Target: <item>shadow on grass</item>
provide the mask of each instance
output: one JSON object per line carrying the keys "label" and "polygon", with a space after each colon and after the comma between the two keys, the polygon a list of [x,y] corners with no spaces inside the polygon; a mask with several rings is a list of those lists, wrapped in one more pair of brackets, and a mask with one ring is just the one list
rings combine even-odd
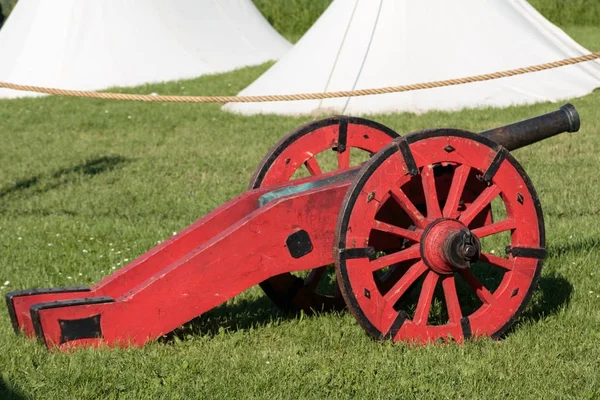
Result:
{"label": "shadow on grass", "polygon": [[277,321],[288,320],[296,318],[298,314],[292,313],[287,313],[277,308],[267,296],[262,296],[255,300],[240,300],[233,304],[224,304],[196,318],[162,338],[161,342],[166,343],[170,343],[176,339],[183,340],[192,336],[202,336],[207,335],[211,337],[218,335],[220,331],[245,331],[264,327]]}
{"label": "shadow on grass", "polygon": [[6,188],[0,189],[0,198],[13,194],[28,191],[34,194],[44,193],[57,188],[63,185],[76,181],[82,177],[92,177],[96,175],[122,167],[126,163],[131,162],[127,158],[119,156],[102,156],[71,167],[60,169],[47,175],[40,175],[29,178],[19,180],[12,186]]}
{"label": "shadow on grass", "polygon": [[[558,274],[551,274],[540,278],[538,288],[533,297],[528,307],[524,312],[522,316],[522,320],[531,319],[537,321],[557,312],[560,308],[567,307],[571,299],[574,288],[566,278]],[[548,255],[555,258],[571,254],[577,254],[583,252],[588,252],[600,247],[600,239],[596,238],[586,238],[582,240],[573,239],[564,241],[557,245],[551,245],[548,249]]]}
{"label": "shadow on grass", "polygon": [[0,399],[7,400],[24,400],[28,398],[24,395],[23,394],[8,386],[0,379]]}
{"label": "shadow on grass", "polygon": [[[254,300],[238,300],[234,303],[226,303],[198,317],[162,338],[161,343],[172,343],[175,339],[184,340],[190,337],[207,335],[213,337],[217,335],[222,331],[244,331],[263,328],[279,322],[297,318],[299,314],[285,312],[276,307],[266,295]],[[563,276],[555,273],[541,276],[538,285],[524,311],[518,319],[517,324],[510,329],[504,336],[509,335],[522,323],[527,320],[540,321],[568,306],[574,290],[572,284]],[[549,253],[553,258],[568,253],[584,251],[600,246],[600,240],[594,239],[574,240],[549,248]],[[490,274],[487,270],[487,276],[479,276],[489,289],[499,287],[503,275]],[[466,316],[479,308],[480,304],[469,308],[469,300],[463,296],[460,303]],[[476,297],[473,292],[471,297]]]}
{"label": "shadow on grass", "polygon": [[[182,341],[194,336],[202,336],[206,335],[213,337],[217,335],[222,331],[245,331],[263,328],[275,323],[297,318],[298,314],[285,312],[278,309],[265,295],[255,300],[241,300],[233,304],[225,304],[214,309],[193,320],[160,339],[161,343],[172,343],[177,339]],[[563,307],[567,306],[572,296],[573,287],[564,277],[557,275],[541,276],[537,289],[523,314],[519,317],[520,321],[530,320],[539,321],[557,312]],[[507,332],[505,336],[510,334],[514,329],[518,329],[519,323]]]}
{"label": "shadow on grass", "polygon": [[532,298],[527,309],[523,312],[521,320],[532,319],[536,321],[541,320],[550,315],[555,313],[563,307],[567,307],[572,297],[573,287],[564,277],[558,275],[541,276],[537,289]]}

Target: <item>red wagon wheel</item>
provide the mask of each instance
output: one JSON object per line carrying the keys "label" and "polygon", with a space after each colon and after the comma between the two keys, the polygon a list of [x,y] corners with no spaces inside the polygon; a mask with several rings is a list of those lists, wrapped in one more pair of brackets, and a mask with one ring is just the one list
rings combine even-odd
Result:
{"label": "red wagon wheel", "polygon": [[[342,170],[357,164],[356,159],[360,161],[365,160],[372,154],[377,152],[399,135],[394,131],[376,122],[356,117],[336,116],[309,123],[288,134],[271,149],[259,165],[250,182],[250,190],[291,180],[302,170],[308,174],[317,175],[328,172],[318,159],[320,155],[333,155],[338,159],[332,169]],[[334,279],[333,268],[323,267],[312,270],[305,278],[287,273],[270,278],[260,285],[266,294],[276,305],[285,310],[292,311],[331,310],[344,308],[345,304],[336,283],[326,282],[328,277]]]}
{"label": "red wagon wheel", "polygon": [[[362,327],[374,338],[422,342],[451,339],[460,342],[474,335],[498,338],[509,329],[530,298],[540,275],[545,244],[543,218],[538,198],[529,179],[517,161],[502,147],[480,136],[460,130],[441,129],[420,132],[396,140],[364,165],[347,195],[341,210],[336,233],[336,273],[344,299]],[[372,242],[373,236],[382,234],[402,238],[405,244],[401,249],[389,251]],[[439,175],[435,172],[441,168],[451,169],[452,179],[446,193],[441,192]],[[381,278],[383,270],[401,262],[404,267],[383,285]],[[426,209],[422,211],[415,206],[415,181],[419,182]],[[498,222],[476,220],[493,205]],[[390,221],[380,210],[392,206],[401,217]],[[476,197],[465,207],[459,207],[464,196],[476,192]],[[470,179],[474,173],[484,185],[473,187]],[[494,250],[500,247],[506,255]]]}

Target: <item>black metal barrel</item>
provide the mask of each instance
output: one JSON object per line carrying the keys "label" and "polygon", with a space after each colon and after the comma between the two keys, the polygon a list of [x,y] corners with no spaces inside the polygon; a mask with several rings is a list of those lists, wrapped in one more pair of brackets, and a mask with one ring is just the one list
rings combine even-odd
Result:
{"label": "black metal barrel", "polygon": [[577,132],[580,127],[580,120],[579,115],[574,106],[570,104],[566,104],[557,111],[501,127],[482,132],[480,134],[493,141],[501,145],[510,151],[518,149],[559,134],[565,132]]}

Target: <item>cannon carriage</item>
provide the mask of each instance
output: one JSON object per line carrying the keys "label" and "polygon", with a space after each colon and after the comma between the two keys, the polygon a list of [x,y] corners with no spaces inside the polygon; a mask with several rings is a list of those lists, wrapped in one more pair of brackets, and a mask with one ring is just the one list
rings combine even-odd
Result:
{"label": "cannon carriage", "polygon": [[[253,175],[248,190],[91,287],[77,287],[15,291],[5,296],[15,332],[38,338],[49,347],[63,349],[80,346],[139,346],[171,331],[259,283],[268,297],[285,310],[327,310],[348,308],[368,334],[377,339],[426,343],[439,340],[463,341],[474,336],[500,337],[511,327],[535,290],[546,252],[543,216],[540,202],[530,179],[509,152],[563,132],[576,132],[579,128],[579,115],[569,103],[557,111],[525,121],[476,134],[458,129],[430,129],[401,136],[379,123],[361,118],[339,116],[312,122],[287,135],[270,150]],[[336,155],[334,171],[325,171],[317,156],[325,152]],[[353,156],[362,152],[368,160],[355,166]],[[329,278],[330,292],[322,290]],[[298,171],[305,170],[307,176],[298,178]]]}

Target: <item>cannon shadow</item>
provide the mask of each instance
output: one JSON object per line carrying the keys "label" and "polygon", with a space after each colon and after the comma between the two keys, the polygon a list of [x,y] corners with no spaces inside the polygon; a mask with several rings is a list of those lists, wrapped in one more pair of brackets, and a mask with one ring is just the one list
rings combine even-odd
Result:
{"label": "cannon shadow", "polygon": [[261,328],[273,323],[280,321],[290,320],[296,318],[298,314],[283,311],[276,307],[272,301],[265,296],[252,300],[239,300],[232,304],[226,303],[194,319],[183,326],[168,334],[159,340],[164,343],[171,343],[177,339],[182,340],[188,339],[192,336],[203,336],[207,335],[213,337],[224,331],[231,331],[235,332]]}
{"label": "cannon shadow", "polygon": [[0,381],[0,399],[7,400],[24,400],[29,398],[12,388],[10,388],[1,378]]}
{"label": "cannon shadow", "polygon": [[529,320],[539,321],[557,312],[563,307],[567,307],[572,297],[573,287],[570,282],[560,275],[556,274],[546,276],[542,276],[539,281],[538,286],[530,302],[519,319],[522,321]]}
{"label": "cannon shadow", "polygon": [[[537,290],[528,306],[522,315],[521,320],[531,319],[535,321],[541,320],[563,308],[568,307],[574,289],[571,283],[561,274],[553,273],[541,277]],[[548,249],[549,257],[557,258],[569,254],[574,254],[587,251],[600,247],[600,239],[596,238],[589,238],[582,240],[575,240],[563,241],[558,245],[551,245]]]}
{"label": "cannon shadow", "polygon": [[[172,343],[176,340],[184,341],[195,336],[206,336],[213,337],[224,331],[229,332],[245,331],[263,328],[275,323],[294,319],[298,317],[298,313],[285,312],[276,307],[265,295],[253,300],[239,300],[233,304],[227,303],[216,308],[196,318],[172,332],[162,337],[159,341],[163,343]],[[573,286],[563,276],[554,274],[541,277],[536,290],[531,300],[518,320],[517,324],[505,334],[508,335],[526,321],[539,321],[557,312],[562,308],[567,306],[572,296]]]}
{"label": "cannon shadow", "polygon": [[[176,339],[185,340],[190,337],[207,335],[213,337],[224,331],[236,332],[263,328],[275,322],[280,322],[294,319],[298,317],[298,313],[281,311],[267,296],[263,295],[258,298],[251,300],[244,299],[226,303],[196,318],[160,339],[164,343],[171,343]],[[551,273],[541,276],[531,299],[513,327],[507,331],[503,337],[508,336],[522,325],[528,321],[540,321],[568,306],[572,297],[574,287],[563,275],[556,273]],[[558,246],[549,246],[549,257],[557,257],[570,253],[575,253],[593,248],[600,247],[600,239],[591,238],[584,240],[565,242]],[[323,280],[323,289],[325,293],[333,291],[333,279]],[[499,285],[501,277],[491,278],[490,284],[495,288]],[[335,313],[335,311],[318,311],[318,313]]]}
{"label": "cannon shadow", "polygon": [[120,168],[131,160],[121,156],[101,156],[70,167],[58,169],[57,171],[47,174],[42,174],[28,178],[18,180],[14,185],[0,189],[0,198],[14,194],[24,193],[26,192],[30,195],[35,195],[53,190],[67,184],[74,182],[81,177],[92,177],[115,169]]}

